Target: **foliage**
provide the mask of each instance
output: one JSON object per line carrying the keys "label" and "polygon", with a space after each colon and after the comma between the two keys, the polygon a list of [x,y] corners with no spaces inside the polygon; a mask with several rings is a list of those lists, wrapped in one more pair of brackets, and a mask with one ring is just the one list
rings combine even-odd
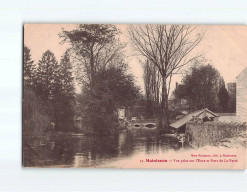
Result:
{"label": "foliage", "polygon": [[240,134],[246,132],[246,127],[247,129],[246,123],[237,123],[230,122],[232,123],[220,122],[216,121],[214,122],[204,123],[200,123],[190,122],[186,124],[185,137],[186,142],[192,147],[196,148],[201,147],[207,145],[216,145],[216,143],[225,139],[226,138],[230,138]]}
{"label": "foliage", "polygon": [[72,75],[72,65],[70,62],[70,57],[68,51],[66,51],[62,57],[54,79],[53,103],[54,107],[55,122],[57,125],[56,129],[63,130],[67,130],[73,126],[73,122],[74,110],[73,111],[74,95],[75,91],[74,84],[74,79]]}
{"label": "foliage", "polygon": [[49,50],[48,50],[44,53],[43,53],[42,57],[38,64],[38,68],[37,68],[35,81],[36,87],[36,91],[37,95],[41,97],[43,101],[47,102],[49,100],[53,99],[53,93],[54,89],[55,77],[58,67],[58,63],[55,57],[54,53],[53,53]]}
{"label": "foliage", "polygon": [[23,99],[24,97],[23,106],[23,133],[32,136],[39,135],[48,130],[50,130],[51,126],[50,127],[52,119],[49,114],[52,111],[48,110],[53,108],[47,106],[35,93],[32,88],[26,87],[24,89]]}
{"label": "foliage", "polygon": [[51,117],[47,114],[51,112],[50,107],[45,104],[44,103],[37,95],[34,90],[35,88],[35,71],[36,71],[35,67],[34,62],[31,57],[31,53],[29,48],[26,46],[24,46],[23,63],[23,74],[24,74],[23,78],[24,82],[23,97],[23,133],[31,136],[38,135],[47,130],[50,128],[51,121]]}
{"label": "foliage", "polygon": [[228,83],[228,92],[229,96],[228,107],[228,112],[232,113],[236,113],[236,83]]}
{"label": "foliage", "polygon": [[70,57],[67,50],[62,57],[59,65],[54,54],[48,50],[43,54],[41,60],[39,61],[37,69],[31,68],[29,67],[33,66],[33,62],[31,59],[30,50],[26,47],[26,54],[24,54],[24,70],[33,70],[31,71],[24,71],[24,74],[31,75],[26,73],[32,72],[32,77],[28,76],[24,77],[24,121],[25,119],[24,126],[25,129],[33,130],[33,132],[40,131],[44,131],[51,127],[51,123],[54,123],[56,130],[63,131],[69,128],[73,127],[73,111],[74,91],[74,87],[72,71],[72,66],[70,62]]}
{"label": "foliage", "polygon": [[169,113],[170,119],[171,119],[175,120],[177,116],[182,116],[182,113],[180,112],[184,111],[186,112],[190,110],[188,102],[186,99],[180,98],[174,96],[174,92],[171,96],[171,97],[169,101]]}
{"label": "foliage", "polygon": [[158,115],[159,108],[160,102],[161,86],[162,82],[162,78],[156,66],[152,65],[150,61],[148,60],[146,60],[142,65],[144,69],[144,73],[143,75],[145,91],[146,99],[146,117],[149,118],[157,117]]}
{"label": "foliage", "polygon": [[134,84],[134,79],[132,75],[127,74],[123,69],[119,68],[112,67],[105,70],[99,71],[95,76],[95,82],[93,88],[84,88],[84,103],[86,110],[85,110],[87,123],[90,129],[97,133],[106,134],[118,127],[117,126],[118,119],[117,116],[117,110],[120,108],[127,108],[139,95],[139,89]]}
{"label": "foliage", "polygon": [[23,51],[23,70],[24,84],[28,86],[33,86],[34,77],[35,75],[34,76],[35,67],[34,62],[31,58],[31,56],[30,49],[26,46],[24,46]]}
{"label": "foliage", "polygon": [[220,112],[226,108],[227,108],[227,104],[228,100],[227,99],[228,95],[226,90],[224,81],[220,74],[213,66],[208,64],[209,65],[197,65],[192,67],[189,73],[185,75],[182,81],[182,84],[177,86],[174,93],[175,98],[187,100],[189,111],[193,111],[201,109],[206,108],[215,112]]}
{"label": "foliage", "polygon": [[83,91],[81,95],[77,96],[78,102],[74,106],[80,110],[78,115],[83,117],[91,130],[98,132],[105,133],[116,128],[117,122],[117,109],[129,105],[131,100],[135,94],[134,95],[133,79],[130,75],[126,75],[124,71],[126,70],[127,64],[125,63],[123,51],[125,45],[119,41],[120,30],[117,29],[115,25],[103,24],[82,24],[77,26],[77,28],[69,31],[64,30],[59,35],[63,43],[67,42],[71,46],[69,50],[74,64],[75,64],[77,80],[82,85]]}
{"label": "foliage", "polygon": [[191,56],[190,54],[193,49],[199,44],[203,37],[204,33],[200,33],[200,31],[197,31],[197,26],[189,25],[130,25],[128,30],[130,38],[133,44],[134,49],[140,54],[151,62],[153,66],[157,68],[162,78],[162,84],[161,119],[160,121],[162,129],[167,130],[169,122],[168,103],[168,98],[170,89],[170,85],[173,75],[177,73],[183,67],[192,62],[200,56],[198,55]]}
{"label": "foliage", "polygon": [[228,107],[229,97],[228,93],[225,87],[225,83],[223,82],[222,86],[220,88],[218,93],[219,105],[219,110],[222,112],[226,112],[230,109]]}
{"label": "foliage", "polygon": [[111,66],[118,65],[124,65],[123,60],[123,55],[122,50],[126,46],[118,41],[118,36],[121,32],[113,25],[107,24],[80,24],[76,29],[69,31],[62,30],[64,31],[59,34],[62,39],[62,43],[66,42],[70,43],[72,55],[74,60],[77,65],[77,78],[80,83],[92,85],[96,72],[100,70]]}
{"label": "foliage", "polygon": [[57,79],[58,77],[59,88],[60,86],[61,95],[64,95],[65,97],[72,98],[74,95],[74,89],[75,91],[74,84],[74,79],[72,73],[72,65],[70,61],[70,56],[68,51],[66,51],[62,57],[60,63],[60,67],[56,76]]}

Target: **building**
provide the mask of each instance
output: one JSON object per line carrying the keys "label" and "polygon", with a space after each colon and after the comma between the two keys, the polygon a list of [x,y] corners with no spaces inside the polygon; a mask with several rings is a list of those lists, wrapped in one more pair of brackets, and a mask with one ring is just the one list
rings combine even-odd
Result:
{"label": "building", "polygon": [[125,113],[125,109],[118,109],[118,118],[121,119],[125,119],[126,118]]}
{"label": "building", "polygon": [[200,110],[190,113],[186,115],[180,119],[170,124],[170,127],[175,130],[179,133],[185,133],[186,123],[193,120],[201,120],[203,122],[212,121],[216,120],[217,117],[218,119],[218,115],[215,113],[214,113],[206,108],[201,110]]}
{"label": "building", "polygon": [[239,119],[244,122],[247,122],[247,66],[236,78],[237,82],[236,83],[236,114]]}

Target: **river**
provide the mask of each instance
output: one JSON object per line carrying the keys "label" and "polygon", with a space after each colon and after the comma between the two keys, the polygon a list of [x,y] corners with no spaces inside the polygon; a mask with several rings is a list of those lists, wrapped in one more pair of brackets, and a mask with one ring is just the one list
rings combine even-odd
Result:
{"label": "river", "polygon": [[48,134],[43,136],[32,138],[27,138],[23,139],[23,165],[26,167],[93,167],[115,161],[132,157],[141,153],[150,154],[166,153],[171,150],[179,150],[180,146],[174,137],[159,133],[155,128],[132,128],[131,130],[122,132],[118,135],[102,137],[92,136],[80,134],[63,133],[53,134]]}

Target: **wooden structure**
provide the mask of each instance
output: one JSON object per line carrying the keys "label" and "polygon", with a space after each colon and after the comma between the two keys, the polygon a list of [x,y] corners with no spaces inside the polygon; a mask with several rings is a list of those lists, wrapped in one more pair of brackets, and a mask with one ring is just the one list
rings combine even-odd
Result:
{"label": "wooden structure", "polygon": [[186,115],[180,119],[170,124],[170,127],[175,130],[179,133],[183,133],[185,132],[186,124],[187,122],[195,120],[200,120],[197,122],[202,122],[213,121],[217,119],[218,117],[219,116],[215,113],[214,113],[206,108],[201,110],[200,110],[190,113]]}

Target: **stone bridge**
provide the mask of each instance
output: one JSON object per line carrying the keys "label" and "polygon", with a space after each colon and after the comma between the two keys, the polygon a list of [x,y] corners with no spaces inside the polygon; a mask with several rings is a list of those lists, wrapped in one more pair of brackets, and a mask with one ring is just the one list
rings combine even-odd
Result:
{"label": "stone bridge", "polygon": [[132,120],[131,122],[131,126],[134,127],[138,128],[145,127],[152,128],[157,126],[156,124],[156,120],[154,119],[148,119],[144,120]]}

